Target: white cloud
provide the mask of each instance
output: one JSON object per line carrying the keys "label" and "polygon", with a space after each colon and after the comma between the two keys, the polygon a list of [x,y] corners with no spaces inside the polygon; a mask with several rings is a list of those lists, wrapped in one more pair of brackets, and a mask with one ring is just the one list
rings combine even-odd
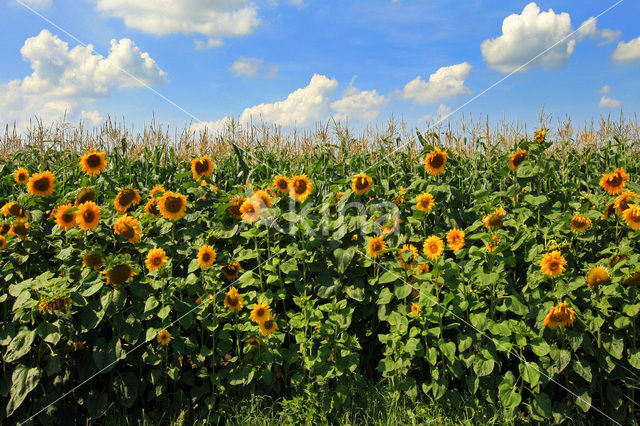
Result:
{"label": "white cloud", "polygon": [[347,117],[368,122],[375,120],[378,116],[380,111],[380,107],[387,103],[388,99],[383,95],[378,94],[376,90],[364,91],[358,89],[350,85],[344,92],[340,99],[330,104],[331,108],[338,113],[335,118],[342,120]]}
{"label": "white cloud", "polygon": [[621,105],[621,101],[616,99],[610,98],[606,96],[603,95],[600,100],[599,103],[599,107],[602,108],[616,108],[620,106]]}
{"label": "white cloud", "polygon": [[199,50],[211,49],[211,48],[223,46],[224,44],[225,43],[221,40],[212,38],[210,38],[205,41],[201,40],[195,40],[195,48]]}
{"label": "white cloud", "polygon": [[624,64],[635,61],[640,60],[640,37],[636,37],[638,38],[633,39],[628,42],[620,41],[615,50],[613,54],[612,59],[618,64]]}
{"label": "white cloud", "polygon": [[246,57],[241,56],[232,64],[231,69],[236,76],[257,77],[260,69],[264,61],[262,59]]}
{"label": "white cloud", "polygon": [[206,131],[211,134],[218,134],[223,132],[231,125],[232,121],[229,117],[214,121],[206,121],[195,123],[190,126],[190,130],[196,134]]}
{"label": "white cloud", "polygon": [[17,79],[4,83],[0,83],[0,115],[4,121],[23,123],[35,114],[45,121],[57,120],[65,113],[70,114],[81,106],[114,92],[118,89],[164,84],[167,80],[166,73],[160,69],[148,53],[141,51],[130,39],[112,40],[109,54],[105,57],[93,53],[92,45],[69,48],[68,44],[46,30],[42,30],[39,35],[27,39],[20,51],[24,59],[30,63],[33,72],[21,80]]}
{"label": "white cloud", "polygon": [[465,62],[450,66],[442,67],[429,76],[429,80],[426,82],[419,76],[405,85],[402,94],[405,99],[411,99],[415,102],[422,105],[429,104],[434,104],[439,102],[459,95],[470,94],[471,90],[465,86],[465,81],[472,69],[471,65]]}
{"label": "white cloud", "polygon": [[437,111],[437,115],[435,117],[432,115],[426,115],[422,117],[419,121],[428,123],[434,121],[438,121],[450,118],[448,117],[452,110],[452,108],[444,104],[440,104]]}
{"label": "white cloud", "polygon": [[95,111],[81,111],[80,118],[84,121],[85,121],[89,122],[92,126],[96,126],[102,122],[103,120],[100,114],[97,110],[93,110]]}
{"label": "white cloud", "polygon": [[261,121],[282,126],[302,126],[317,120],[321,120],[325,118],[329,105],[338,84],[335,79],[330,79],[323,75],[315,74],[308,85],[293,92],[284,100],[273,103],[257,105],[244,110],[239,118],[241,123],[257,122]]}
{"label": "white cloud", "polygon": [[576,38],[579,42],[586,38],[589,38],[593,40],[601,39],[603,40],[599,45],[609,44],[615,42],[620,36],[621,32],[617,30],[605,29],[599,30],[597,27],[597,19],[594,17],[590,17],[581,24],[576,33]]}
{"label": "white cloud", "polygon": [[606,85],[605,85],[596,92],[602,94],[610,93],[611,89],[610,86]]}
{"label": "white cloud", "polygon": [[21,1],[17,4],[23,3],[30,7],[38,9],[45,9],[51,6],[52,2],[52,0],[19,0]]}

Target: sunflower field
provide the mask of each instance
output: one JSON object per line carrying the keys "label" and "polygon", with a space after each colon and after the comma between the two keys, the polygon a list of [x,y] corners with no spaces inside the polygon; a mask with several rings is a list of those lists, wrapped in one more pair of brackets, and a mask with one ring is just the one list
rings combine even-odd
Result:
{"label": "sunflower field", "polygon": [[356,396],[349,392],[349,382],[365,378],[389,386],[396,395],[459,407],[491,404],[507,420],[563,423],[569,419],[637,423],[640,400],[640,241],[640,156],[636,146],[615,138],[599,148],[573,148],[568,142],[551,142],[542,129],[510,150],[487,146],[475,152],[459,152],[441,143],[435,134],[421,136],[418,150],[384,148],[339,159],[330,148],[294,155],[233,147],[228,156],[198,151],[189,159],[170,146],[134,150],[125,142],[84,152],[49,149],[24,149],[0,161],[0,349],[3,374],[0,383],[0,422],[56,423],[62,417],[98,420],[115,404],[132,411],[185,404],[202,413],[213,413],[221,401],[251,395],[287,395],[320,392],[327,395],[327,410],[338,410]]}

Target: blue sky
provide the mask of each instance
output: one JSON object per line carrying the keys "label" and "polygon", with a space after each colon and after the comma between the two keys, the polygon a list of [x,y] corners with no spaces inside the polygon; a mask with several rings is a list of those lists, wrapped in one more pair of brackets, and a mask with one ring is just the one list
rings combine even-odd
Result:
{"label": "blue sky", "polygon": [[[304,0],[255,1],[239,0],[157,0],[4,0],[1,13],[3,65],[0,69],[0,121],[22,125],[35,115],[51,122],[66,112],[68,121],[97,124],[109,115],[140,126],[154,114],[157,121],[180,127],[191,122],[216,129],[229,114],[244,121],[273,123],[285,127],[314,128],[317,121],[347,117],[355,127],[386,121],[392,113],[414,127],[426,128],[426,120],[443,118],[466,102],[472,101],[448,119],[458,121],[461,113],[535,124],[541,108],[555,117],[571,116],[575,123],[608,114],[636,113],[640,102],[640,29],[633,23],[640,14],[640,3],[631,0],[617,1],[464,1],[372,0],[362,1]],[[509,76],[515,69],[554,44],[559,44],[526,68]],[[506,76],[505,80],[478,98],[473,98]],[[592,19],[614,4],[612,9],[596,19]],[[80,42],[93,45],[94,50],[82,46]]]}

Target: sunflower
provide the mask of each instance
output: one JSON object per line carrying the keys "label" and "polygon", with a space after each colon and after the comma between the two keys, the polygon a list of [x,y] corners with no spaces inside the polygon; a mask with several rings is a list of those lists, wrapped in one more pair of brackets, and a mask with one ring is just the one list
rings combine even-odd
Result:
{"label": "sunflower", "polygon": [[136,275],[135,271],[134,271],[130,265],[126,264],[121,264],[107,271],[101,272],[106,275],[107,279],[107,285],[111,283],[115,289],[120,288],[120,286],[130,278]]}
{"label": "sunflower", "polygon": [[256,338],[250,338],[246,340],[246,343],[251,346],[251,350],[255,350],[259,345],[260,343],[260,339]]}
{"label": "sunflower", "polygon": [[555,250],[545,254],[542,258],[540,262],[540,268],[542,273],[551,277],[555,277],[561,275],[566,269],[567,262],[559,250]]}
{"label": "sunflower", "polygon": [[150,272],[154,271],[160,268],[168,262],[168,258],[164,249],[160,248],[154,248],[148,252],[145,262],[147,267]]}
{"label": "sunflower", "polygon": [[418,315],[420,311],[420,306],[416,304],[412,304],[411,308],[411,312],[415,315]]}
{"label": "sunflower", "polygon": [[238,278],[240,270],[242,269],[240,263],[236,262],[235,263],[223,266],[221,269],[222,274],[224,277],[228,282],[232,282],[236,280]]}
{"label": "sunflower", "polygon": [[599,184],[604,190],[613,195],[620,193],[625,186],[625,181],[629,181],[629,175],[625,173],[624,168],[618,168],[613,172],[608,174],[606,173],[600,178]]}
{"label": "sunflower", "polygon": [[433,195],[425,192],[419,195],[418,194],[416,208],[421,211],[431,211],[433,208],[435,204]]}
{"label": "sunflower", "polygon": [[272,206],[272,199],[268,192],[264,190],[258,190],[254,192],[253,198],[256,198],[262,201],[262,203],[261,203],[263,207],[271,208]]}
{"label": "sunflower", "polygon": [[107,165],[106,154],[105,152],[98,152],[94,150],[93,152],[88,152],[80,158],[79,163],[84,173],[90,176],[97,175],[103,171]]}
{"label": "sunflower", "polygon": [[447,150],[441,151],[439,147],[435,147],[435,150],[430,152],[425,158],[425,166],[428,172],[429,173],[435,176],[440,174],[444,171],[447,160]]}
{"label": "sunflower", "polygon": [[250,223],[258,220],[261,214],[261,209],[262,199],[255,197],[247,198],[240,207],[239,212],[240,210],[242,220]]}
{"label": "sunflower", "polygon": [[214,165],[212,160],[210,156],[204,156],[200,158],[196,158],[192,159],[191,164],[191,171],[194,179],[197,181],[204,177],[211,175],[214,169]]}
{"label": "sunflower", "polygon": [[394,204],[397,205],[398,205],[405,202],[405,197],[407,192],[406,188],[402,187],[400,187],[399,190],[399,194],[394,200]]}
{"label": "sunflower", "polygon": [[601,266],[597,266],[590,269],[586,275],[586,279],[589,289],[593,290],[600,286],[600,285],[608,283],[610,280],[610,276],[608,271],[605,267]]}
{"label": "sunflower", "polygon": [[75,199],[74,203],[76,206],[89,201],[95,202],[96,200],[96,193],[92,188],[88,187],[81,189]]}
{"label": "sunflower", "polygon": [[465,244],[465,232],[456,228],[452,228],[447,234],[446,238],[450,248],[452,250],[455,252],[463,248]]}
{"label": "sunflower", "polygon": [[610,267],[612,267],[616,265],[618,263],[623,260],[627,260],[628,258],[629,257],[625,254],[615,254],[610,258],[609,263]]}
{"label": "sunflower", "polygon": [[163,346],[167,346],[170,342],[172,338],[171,334],[165,328],[157,333],[157,342]]}
{"label": "sunflower", "polygon": [[575,320],[576,313],[574,309],[567,306],[566,302],[563,302],[555,307],[551,307],[549,312],[544,320],[544,325],[550,328],[572,326]]}
{"label": "sunflower", "polygon": [[633,205],[626,210],[625,210],[624,214],[624,218],[629,227],[635,230],[640,230],[640,205]]}
{"label": "sunflower", "polygon": [[101,217],[101,211],[100,207],[93,202],[89,201],[83,203],[79,205],[76,214],[76,220],[79,227],[83,230],[87,231],[95,229],[98,225],[99,221]]}
{"label": "sunflower", "polygon": [[269,335],[271,334],[278,329],[278,327],[274,317],[270,317],[263,322],[259,323],[259,327],[262,334],[265,335]]}
{"label": "sunflower", "polygon": [[611,205],[607,205],[607,206],[601,217],[602,220],[608,220],[611,215],[614,214],[615,210],[614,204],[609,204]]}
{"label": "sunflower", "polygon": [[366,175],[366,173],[358,173],[352,180],[351,186],[352,190],[356,195],[360,195],[366,193],[372,189],[372,178]]}
{"label": "sunflower", "polygon": [[267,320],[272,318],[272,315],[269,306],[263,303],[258,303],[253,305],[253,308],[250,314],[250,319],[256,323],[261,324]]}
{"label": "sunflower", "polygon": [[68,212],[75,207],[71,204],[66,204],[57,207],[55,217],[56,224],[61,228],[66,231],[73,228],[77,225],[76,219],[75,212]]}
{"label": "sunflower", "polygon": [[1,235],[0,236],[0,250],[4,249],[6,246],[7,242],[5,237]]}
{"label": "sunflower", "polygon": [[130,216],[125,215],[118,218],[114,225],[114,232],[116,235],[120,235],[127,239],[132,243],[136,243],[140,241],[141,232],[140,225],[139,221],[135,218]]}
{"label": "sunflower", "polygon": [[377,259],[383,255],[382,251],[387,249],[387,245],[382,236],[376,236],[368,239],[367,244],[367,252],[371,258]]}
{"label": "sunflower", "polygon": [[393,233],[397,230],[400,223],[401,223],[401,219],[399,218],[395,218],[393,222],[392,226],[388,226],[382,225],[381,228],[381,233],[384,237]]}
{"label": "sunflower", "polygon": [[[398,260],[402,268],[406,270],[410,270],[414,267],[413,263],[417,259],[418,255],[418,250],[414,245],[410,244],[404,244],[402,248],[398,252]],[[406,261],[405,260],[405,256],[403,256],[403,253],[410,253]]]}
{"label": "sunflower", "polygon": [[21,184],[26,184],[29,179],[29,174],[26,168],[18,168],[14,173],[14,179],[16,183]]}
{"label": "sunflower", "polygon": [[444,248],[444,243],[442,239],[435,235],[432,235],[426,239],[423,245],[423,252],[427,258],[433,261],[437,260],[443,254]]}
{"label": "sunflower", "polygon": [[97,270],[104,261],[103,257],[99,254],[91,253],[87,253],[83,256],[82,261],[82,267],[91,267],[95,270]]}
{"label": "sunflower", "polygon": [[588,217],[580,215],[574,215],[571,220],[571,225],[572,231],[576,233],[581,234],[587,231],[591,226],[591,221]]}
{"label": "sunflower", "polygon": [[150,198],[145,206],[145,213],[148,214],[158,217],[162,214],[161,213],[158,207],[158,200],[154,198]]}
{"label": "sunflower", "polygon": [[290,186],[290,196],[299,202],[303,202],[312,192],[313,186],[306,174],[292,176],[289,182]]}
{"label": "sunflower", "polygon": [[54,192],[55,182],[55,178],[53,174],[49,171],[45,171],[40,173],[34,173],[29,179],[27,185],[27,189],[30,195],[44,196],[50,196]]}
{"label": "sunflower", "polygon": [[289,180],[284,176],[276,176],[273,181],[273,185],[277,190],[279,193],[283,194],[288,192],[289,190]]}
{"label": "sunflower", "polygon": [[200,248],[198,252],[197,257],[198,263],[201,269],[205,270],[211,267],[215,261],[217,256],[214,248],[210,246],[206,245]]}
{"label": "sunflower", "polygon": [[546,132],[544,129],[540,129],[535,133],[534,138],[535,142],[540,143],[544,142],[546,137]]}
{"label": "sunflower", "polygon": [[485,245],[485,249],[490,253],[494,252],[498,247],[498,245],[493,245],[489,242],[486,242]]}
{"label": "sunflower", "polygon": [[15,202],[9,202],[2,206],[1,211],[5,217],[10,214],[17,218],[17,219],[24,220],[28,218],[28,214],[26,210],[17,203]]}
{"label": "sunflower", "polygon": [[13,202],[8,202],[4,204],[0,210],[5,217],[12,213],[11,212],[11,211],[14,205],[17,205],[17,203]]}
{"label": "sunflower", "polygon": [[185,196],[178,193],[174,193],[170,191],[166,191],[163,195],[158,201],[158,207],[162,215],[166,219],[179,219],[184,216],[186,209],[187,205],[187,201]]}
{"label": "sunflower", "polygon": [[30,223],[18,221],[13,223],[9,229],[7,235],[14,236],[18,237],[20,240],[24,240],[27,238],[28,230]]}
{"label": "sunflower", "polygon": [[242,214],[240,211],[240,207],[242,206],[246,199],[244,196],[239,196],[237,197],[233,197],[231,200],[231,204],[232,205],[227,208],[227,213],[233,217],[237,219],[241,219],[242,218]]}
{"label": "sunflower", "polygon": [[493,229],[501,226],[502,222],[503,222],[505,213],[504,208],[500,207],[493,212],[485,216],[482,220],[484,226],[488,229]]}
{"label": "sunflower", "polygon": [[0,224],[0,235],[4,235],[7,234],[10,229],[10,224],[5,222],[4,224],[3,222],[1,226]]}
{"label": "sunflower", "polygon": [[225,293],[224,306],[228,308],[230,312],[236,313],[240,311],[243,307],[243,299],[242,295],[240,295],[235,287],[231,287],[228,292]]}
{"label": "sunflower", "polygon": [[118,193],[114,201],[114,206],[116,210],[119,214],[124,214],[130,207],[135,206],[140,203],[141,199],[140,195],[138,190],[127,187],[125,187]]}
{"label": "sunflower", "polygon": [[634,204],[633,198],[640,198],[640,195],[630,191],[625,191],[616,197],[614,202],[614,206],[619,216],[623,216],[625,210],[627,210],[630,206]]}
{"label": "sunflower", "polygon": [[636,271],[631,273],[627,276],[623,282],[623,284],[624,284],[628,286],[636,287],[640,286],[640,271]]}
{"label": "sunflower", "polygon": [[518,167],[526,158],[527,154],[527,150],[524,150],[518,149],[511,155],[509,163],[509,168],[513,171],[515,171]]}
{"label": "sunflower", "polygon": [[164,189],[163,185],[157,184],[151,189],[150,194],[151,197],[155,197],[165,192],[165,187]]}

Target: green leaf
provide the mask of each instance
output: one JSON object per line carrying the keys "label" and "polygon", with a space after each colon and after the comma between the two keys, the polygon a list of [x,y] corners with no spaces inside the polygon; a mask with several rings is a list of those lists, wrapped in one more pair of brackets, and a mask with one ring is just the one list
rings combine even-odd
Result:
{"label": "green leaf", "polygon": [[478,356],[476,356],[476,362],[473,367],[474,371],[479,377],[486,376],[492,373],[494,369],[495,363],[494,359],[482,359],[478,362]]}
{"label": "green leaf", "polygon": [[640,369],[640,349],[629,349],[628,351],[629,355],[628,360],[630,365],[637,369]]}
{"label": "green leaf", "polygon": [[16,409],[19,408],[22,403],[32,390],[36,387],[39,382],[41,373],[37,367],[29,368],[21,364],[17,365],[12,375],[12,384],[10,390],[10,398],[6,408],[7,417],[11,416]]}
{"label": "green leaf", "polygon": [[584,391],[579,391],[575,393],[577,394],[576,401],[576,405],[584,412],[588,412],[591,407],[591,397],[587,391],[583,390]]}
{"label": "green leaf", "polygon": [[550,346],[543,338],[537,337],[531,341],[531,348],[534,353],[538,356],[541,357],[547,355],[550,351]]}
{"label": "green leaf", "polygon": [[383,288],[378,297],[378,299],[376,303],[380,305],[387,304],[391,301],[393,296],[391,292],[387,287]]}
{"label": "green leaf", "polygon": [[379,278],[378,283],[380,284],[384,284],[394,282],[400,279],[398,275],[397,274],[390,271],[385,271]]}
{"label": "green leaf", "polygon": [[503,381],[499,387],[499,396],[500,400],[505,408],[510,409],[514,409],[520,405],[522,398],[516,386],[514,386],[507,381]]}
{"label": "green leaf", "polygon": [[139,379],[131,372],[127,372],[124,376],[116,375],[113,382],[113,388],[116,399],[121,405],[127,408],[132,407],[137,397]]}
{"label": "green leaf", "polygon": [[532,407],[535,413],[542,417],[547,418],[552,416],[552,406],[550,397],[544,392],[537,395],[532,403]]}
{"label": "green leaf", "polygon": [[346,249],[338,248],[334,251],[334,256],[337,262],[337,272],[340,274],[344,274],[351,262],[355,254],[355,250],[352,246]]}
{"label": "green leaf", "polygon": [[11,341],[7,349],[7,353],[5,357],[5,362],[13,362],[25,355],[31,350],[31,346],[34,340],[36,334],[35,330],[22,329]]}
{"label": "green leaf", "polygon": [[534,386],[539,383],[540,373],[537,364],[532,362],[524,363],[519,364],[520,373],[523,379],[532,386]]}
{"label": "green leaf", "polygon": [[394,290],[394,294],[399,300],[403,299],[407,297],[411,294],[412,289],[411,286],[407,285],[403,283],[397,283]]}

